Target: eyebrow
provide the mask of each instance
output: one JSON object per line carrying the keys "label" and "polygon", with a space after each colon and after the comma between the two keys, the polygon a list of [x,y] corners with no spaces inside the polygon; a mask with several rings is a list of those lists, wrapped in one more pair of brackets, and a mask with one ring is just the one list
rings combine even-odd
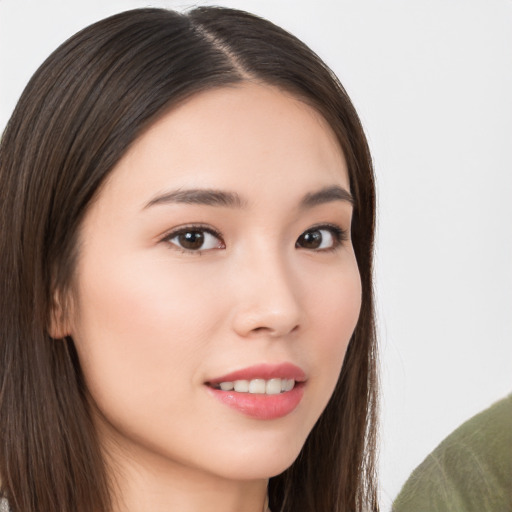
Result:
{"label": "eyebrow", "polygon": [[[179,189],[165,193],[154,198],[147,203],[144,208],[145,209],[155,205],[170,204],[196,204],[201,205],[242,209],[247,207],[247,202],[243,199],[235,192],[212,189]],[[337,185],[331,185],[314,192],[307,193],[300,202],[299,207],[302,210],[311,208],[323,204],[336,201],[348,202],[352,205],[355,203],[353,197],[349,191],[342,187]]]}
{"label": "eyebrow", "polygon": [[144,208],[148,208],[154,205],[163,204],[171,204],[175,203],[182,204],[197,204],[201,205],[225,207],[241,209],[245,207],[246,203],[240,197],[237,193],[211,189],[180,189],[159,195],[148,202]]}
{"label": "eyebrow", "polygon": [[352,206],[354,203],[354,199],[351,193],[343,187],[336,185],[323,188],[316,192],[309,193],[305,195],[300,204],[300,209],[307,209],[319,205],[335,201],[349,202]]}

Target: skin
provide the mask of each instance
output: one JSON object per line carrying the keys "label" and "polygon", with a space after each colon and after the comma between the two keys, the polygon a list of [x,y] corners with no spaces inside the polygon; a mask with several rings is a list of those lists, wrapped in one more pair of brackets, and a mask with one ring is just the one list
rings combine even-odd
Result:
{"label": "skin", "polygon": [[[95,423],[116,483],[116,512],[199,512],[261,512],[268,478],[283,471],[293,462],[335,388],[348,342],[359,316],[361,293],[359,273],[350,239],[352,203],[337,198],[309,208],[298,208],[304,195],[335,185],[350,191],[344,156],[329,126],[317,112],[289,94],[263,84],[248,82],[201,93],[163,115],[138,139],[115,168],[86,215],[80,232],[80,253],[74,278],[72,309],[65,324],[52,326],[56,335],[70,334],[75,342],[88,389]],[[254,364],[291,362],[303,369],[307,377],[303,398],[295,410],[282,418],[267,420],[251,418],[213,398],[204,382]],[[148,203],[169,191],[201,188],[237,192],[244,207],[164,202]],[[184,252],[172,230],[193,224],[215,230],[220,236],[207,235],[201,251]],[[320,248],[296,246],[302,234],[311,231],[324,237]],[[346,239],[337,244],[328,229],[314,227],[331,223],[346,231]]]}

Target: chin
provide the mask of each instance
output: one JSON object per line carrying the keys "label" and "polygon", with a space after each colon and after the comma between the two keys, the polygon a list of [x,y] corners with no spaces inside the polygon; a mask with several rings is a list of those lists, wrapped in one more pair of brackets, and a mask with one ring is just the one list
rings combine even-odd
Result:
{"label": "chin", "polygon": [[291,466],[298,456],[304,443],[304,439],[299,442],[292,443],[288,442],[277,445],[269,443],[263,445],[256,442],[251,446],[246,446],[244,450],[237,451],[234,448],[224,455],[222,465],[223,471],[225,478],[243,480],[266,479],[279,475]]}

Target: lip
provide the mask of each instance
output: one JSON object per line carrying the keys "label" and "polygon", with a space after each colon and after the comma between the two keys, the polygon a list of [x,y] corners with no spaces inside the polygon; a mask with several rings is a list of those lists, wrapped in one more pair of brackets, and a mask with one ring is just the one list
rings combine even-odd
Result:
{"label": "lip", "polygon": [[[205,383],[205,387],[209,394],[225,405],[248,417],[260,420],[271,420],[281,418],[293,412],[301,401],[304,394],[306,375],[302,369],[290,363],[284,363],[275,365],[263,364],[249,367],[212,379]],[[243,393],[231,391],[224,391],[212,387],[212,385],[239,380],[251,380],[258,378],[268,380],[274,378],[294,379],[296,383],[294,388],[290,391],[275,395]]]}
{"label": "lip", "polygon": [[301,368],[291,363],[283,363],[275,365],[265,364],[256,365],[235,371],[225,375],[208,380],[208,384],[219,384],[222,382],[231,382],[237,380],[250,380],[259,378],[267,380],[274,378],[280,378],[293,379],[297,382],[304,382],[306,379],[306,374]]}

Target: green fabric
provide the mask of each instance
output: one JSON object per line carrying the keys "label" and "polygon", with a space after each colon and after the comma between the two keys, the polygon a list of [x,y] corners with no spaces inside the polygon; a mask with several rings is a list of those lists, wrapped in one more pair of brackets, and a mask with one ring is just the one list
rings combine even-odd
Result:
{"label": "green fabric", "polygon": [[415,469],[401,490],[393,505],[393,512],[512,512],[512,394],[470,419],[451,434]]}

